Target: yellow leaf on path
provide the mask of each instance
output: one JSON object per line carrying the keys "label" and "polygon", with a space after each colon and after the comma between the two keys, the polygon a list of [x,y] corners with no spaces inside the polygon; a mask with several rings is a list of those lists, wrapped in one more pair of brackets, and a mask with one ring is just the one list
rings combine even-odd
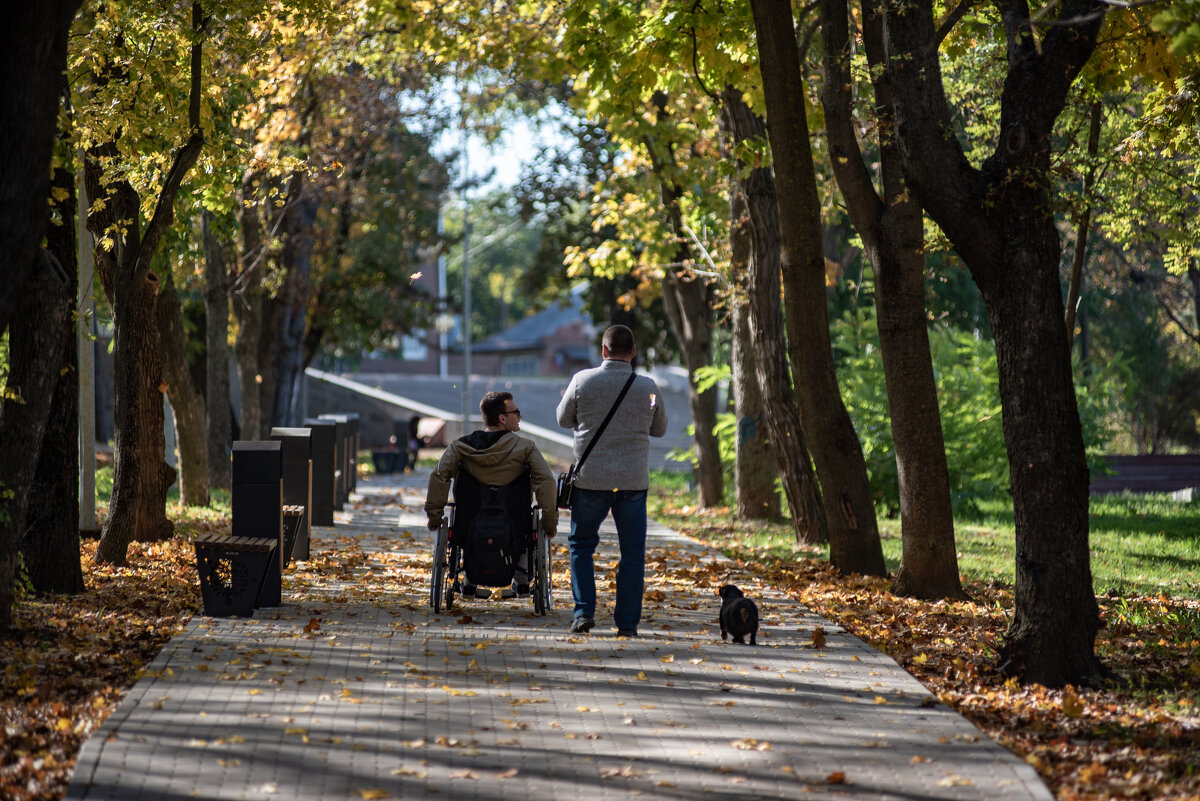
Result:
{"label": "yellow leaf on path", "polygon": [[69,718],[61,717],[56,721],[55,727],[57,731],[65,731],[71,728],[72,724],[71,720]]}
{"label": "yellow leaf on path", "polygon": [[673,654],[668,654],[660,657],[660,661],[664,663],[672,663],[675,658]]}
{"label": "yellow leaf on path", "polygon": [[357,789],[355,792],[363,799],[387,799],[392,797],[389,792],[381,788],[365,788],[363,789]]}
{"label": "yellow leaf on path", "polygon": [[510,768],[501,772],[494,774],[494,777],[498,779],[505,779],[512,778],[518,775],[518,768]]}
{"label": "yellow leaf on path", "polygon": [[736,749],[741,750],[749,750],[764,751],[771,750],[771,744],[766,741],[759,741],[753,738],[744,738],[746,739],[736,740],[730,744]]}
{"label": "yellow leaf on path", "polygon": [[635,679],[641,681],[648,681],[648,676],[642,671],[640,671],[636,674]]}

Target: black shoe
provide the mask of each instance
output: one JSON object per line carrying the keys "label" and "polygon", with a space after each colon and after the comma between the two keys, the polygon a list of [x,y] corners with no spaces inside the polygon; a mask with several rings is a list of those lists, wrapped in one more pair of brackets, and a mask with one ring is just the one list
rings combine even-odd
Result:
{"label": "black shoe", "polygon": [[569,629],[570,633],[588,633],[594,626],[594,619],[590,617],[581,616],[575,618]]}
{"label": "black shoe", "polygon": [[481,588],[465,582],[462,587],[462,597],[467,598],[488,599],[491,595],[491,591],[485,588]]}
{"label": "black shoe", "polygon": [[618,628],[617,633],[618,637],[636,638],[639,636],[636,629]]}
{"label": "black shoe", "polygon": [[530,584],[526,583],[516,583],[513,588],[516,597],[528,597],[530,594]]}

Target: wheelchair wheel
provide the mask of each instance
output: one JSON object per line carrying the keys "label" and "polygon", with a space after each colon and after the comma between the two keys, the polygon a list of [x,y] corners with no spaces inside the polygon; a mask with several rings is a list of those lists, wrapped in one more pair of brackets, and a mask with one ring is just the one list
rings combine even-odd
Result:
{"label": "wheelchair wheel", "polygon": [[449,612],[453,605],[455,590],[461,569],[462,552],[457,544],[452,544],[449,549],[447,570],[443,580],[443,606]]}
{"label": "wheelchair wheel", "polygon": [[540,615],[544,615],[553,610],[552,577],[552,571],[550,551],[550,540],[544,533],[540,532],[535,547],[535,556],[534,584],[533,591],[535,612]]}
{"label": "wheelchair wheel", "polygon": [[445,592],[449,584],[448,524],[443,520],[436,533],[431,574],[430,603],[436,614],[442,612],[443,599],[448,610],[451,602],[450,594]]}

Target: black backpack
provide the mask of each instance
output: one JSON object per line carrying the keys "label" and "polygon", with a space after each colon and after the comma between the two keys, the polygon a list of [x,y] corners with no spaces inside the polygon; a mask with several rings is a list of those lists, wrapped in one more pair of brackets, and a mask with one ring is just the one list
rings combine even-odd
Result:
{"label": "black backpack", "polygon": [[465,563],[467,579],[470,583],[482,586],[505,586],[513,580],[517,558],[511,519],[507,505],[507,487],[502,486],[480,485],[480,503],[474,514],[465,544],[466,556]]}

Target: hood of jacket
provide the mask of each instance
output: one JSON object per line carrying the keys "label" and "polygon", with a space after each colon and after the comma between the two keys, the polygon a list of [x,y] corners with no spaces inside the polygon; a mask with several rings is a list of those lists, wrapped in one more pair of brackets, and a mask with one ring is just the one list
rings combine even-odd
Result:
{"label": "hood of jacket", "polygon": [[486,470],[510,462],[514,457],[514,453],[522,444],[521,438],[508,431],[494,431],[476,430],[458,440],[457,454],[460,458],[471,463],[475,467]]}

